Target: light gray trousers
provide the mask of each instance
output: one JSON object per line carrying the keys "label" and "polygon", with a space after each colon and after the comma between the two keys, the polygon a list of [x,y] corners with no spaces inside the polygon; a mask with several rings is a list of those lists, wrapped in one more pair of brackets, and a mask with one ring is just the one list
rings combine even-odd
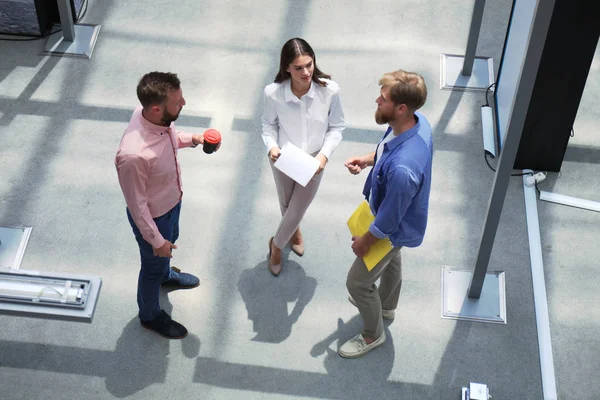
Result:
{"label": "light gray trousers", "polygon": [[314,176],[305,187],[302,186],[274,167],[272,160],[270,163],[276,185],[282,218],[276,232],[274,239],[274,245],[282,250],[289,241],[297,229],[309,206],[315,197],[321,181],[324,171],[319,174]]}
{"label": "light gray trousers", "polygon": [[[397,306],[402,284],[401,246],[392,249],[372,270],[368,271],[364,261],[357,257],[351,267],[348,274],[346,284],[348,291],[355,301],[362,318],[364,326],[362,333],[363,337],[378,339],[384,332],[382,317],[382,309],[389,310],[395,310]],[[382,279],[378,288],[375,283],[378,279]]]}

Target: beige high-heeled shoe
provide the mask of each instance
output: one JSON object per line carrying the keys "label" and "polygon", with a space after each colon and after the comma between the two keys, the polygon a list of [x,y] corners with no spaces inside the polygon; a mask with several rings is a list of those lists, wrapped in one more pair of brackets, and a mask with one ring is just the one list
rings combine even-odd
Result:
{"label": "beige high-heeled shoe", "polygon": [[282,267],[282,263],[276,264],[272,264],[271,261],[271,256],[274,237],[271,237],[269,241],[269,247],[268,264],[268,268],[272,275],[277,276],[281,273]]}
{"label": "beige high-heeled shoe", "polygon": [[[301,244],[295,244],[293,243],[294,237],[297,234],[295,233],[291,240],[292,240],[291,246],[291,250],[296,254],[301,257],[302,257],[305,251],[303,240]],[[300,237],[301,237],[301,233],[299,231],[299,227],[297,233],[298,231]]]}

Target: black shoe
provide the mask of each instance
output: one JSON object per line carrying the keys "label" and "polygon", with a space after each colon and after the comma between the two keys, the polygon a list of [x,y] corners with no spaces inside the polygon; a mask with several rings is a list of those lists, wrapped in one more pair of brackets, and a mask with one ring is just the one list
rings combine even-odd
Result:
{"label": "black shoe", "polygon": [[172,290],[183,289],[189,289],[197,287],[200,285],[199,279],[195,276],[191,274],[181,272],[178,268],[174,266],[170,269],[176,273],[174,278],[168,280],[161,285]]}
{"label": "black shoe", "polygon": [[184,326],[173,320],[171,318],[164,310],[161,310],[158,316],[152,320],[148,321],[140,321],[142,326],[145,328],[156,332],[162,336],[171,339],[181,339],[186,337],[188,333],[187,329]]}

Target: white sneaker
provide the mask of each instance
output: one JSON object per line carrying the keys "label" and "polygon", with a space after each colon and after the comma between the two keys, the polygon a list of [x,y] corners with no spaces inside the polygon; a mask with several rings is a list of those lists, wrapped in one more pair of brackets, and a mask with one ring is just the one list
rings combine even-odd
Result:
{"label": "white sneaker", "polygon": [[[383,310],[382,308],[382,317],[383,319],[392,320],[395,318],[395,310]],[[348,296],[348,301],[356,307],[357,307],[356,301],[354,300],[352,296]]]}
{"label": "white sneaker", "polygon": [[383,332],[381,336],[370,344],[367,344],[362,334],[356,336],[349,340],[341,346],[338,352],[341,357],[348,358],[357,358],[363,355],[381,345],[385,342],[386,338],[385,332]]}

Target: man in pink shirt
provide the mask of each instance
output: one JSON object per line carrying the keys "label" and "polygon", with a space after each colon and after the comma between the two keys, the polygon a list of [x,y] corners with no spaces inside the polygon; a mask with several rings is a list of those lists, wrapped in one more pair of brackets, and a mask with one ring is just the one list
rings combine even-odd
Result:
{"label": "man in pink shirt", "polygon": [[179,218],[182,195],[181,175],[177,154],[179,148],[196,146],[204,143],[204,135],[197,135],[175,130],[174,123],[186,103],[176,74],[156,72],[151,72],[142,77],[137,87],[137,95],[141,105],[134,111],[118,149],[115,161],[119,182],[127,204],[127,215],[140,250],[141,266],[138,281],[137,299],[141,325],[171,339],[185,338],[187,329],[172,319],[159,305],[160,286],[168,286],[174,289],[185,289],[197,287],[200,283],[198,278],[170,266],[171,250],[178,248],[175,244],[179,234]]}

